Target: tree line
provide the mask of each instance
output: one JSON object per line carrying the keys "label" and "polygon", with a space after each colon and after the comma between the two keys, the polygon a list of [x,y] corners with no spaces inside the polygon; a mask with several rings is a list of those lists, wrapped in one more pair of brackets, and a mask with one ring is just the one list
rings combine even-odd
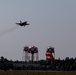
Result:
{"label": "tree line", "polygon": [[[76,71],[76,58],[69,58],[69,57],[66,57],[65,59],[61,60],[61,59],[55,59],[55,61],[54,62],[51,62],[51,60],[48,59],[48,60],[39,60],[38,62],[35,61],[33,64],[33,65],[28,65],[28,66],[26,66],[24,64],[27,64],[28,62],[19,61],[17,60],[18,61],[8,60],[7,58],[4,58],[3,56],[0,57],[0,70],[5,70],[6,71],[6,70],[51,70],[51,71]],[[20,66],[18,65],[16,66],[14,64],[23,64],[23,65]],[[35,66],[37,64],[38,66]],[[29,62],[30,64],[31,62]],[[25,63],[23,64],[23,63]]]}

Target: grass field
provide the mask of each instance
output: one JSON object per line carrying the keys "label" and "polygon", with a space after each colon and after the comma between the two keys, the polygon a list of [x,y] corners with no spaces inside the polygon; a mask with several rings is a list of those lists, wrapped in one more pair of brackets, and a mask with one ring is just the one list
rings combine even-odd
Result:
{"label": "grass field", "polygon": [[32,71],[34,72],[30,71],[0,71],[0,75],[76,75],[76,72],[36,72]]}

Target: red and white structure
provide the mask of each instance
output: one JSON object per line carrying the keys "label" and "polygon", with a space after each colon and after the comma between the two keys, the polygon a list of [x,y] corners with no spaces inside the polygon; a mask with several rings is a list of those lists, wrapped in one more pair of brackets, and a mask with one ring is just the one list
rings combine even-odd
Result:
{"label": "red and white structure", "polygon": [[48,58],[52,61],[50,62],[53,62],[55,58],[55,52],[53,47],[49,46],[46,51],[46,61]]}

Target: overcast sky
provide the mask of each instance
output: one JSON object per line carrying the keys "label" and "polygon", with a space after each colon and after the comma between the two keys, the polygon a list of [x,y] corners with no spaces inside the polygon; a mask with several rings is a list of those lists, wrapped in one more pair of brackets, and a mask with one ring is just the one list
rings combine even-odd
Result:
{"label": "overcast sky", "polygon": [[[53,46],[55,49],[55,57],[58,58],[65,59],[66,57],[75,58],[76,56],[76,0],[0,0],[0,56],[3,56],[9,59],[16,60],[22,60],[23,54],[23,49],[26,45],[30,46],[34,45],[38,47],[39,51],[39,59],[44,59],[47,57],[45,56],[46,48],[49,46]],[[15,23],[21,21],[19,20],[25,21],[27,20],[30,25],[25,27],[17,27]]]}

